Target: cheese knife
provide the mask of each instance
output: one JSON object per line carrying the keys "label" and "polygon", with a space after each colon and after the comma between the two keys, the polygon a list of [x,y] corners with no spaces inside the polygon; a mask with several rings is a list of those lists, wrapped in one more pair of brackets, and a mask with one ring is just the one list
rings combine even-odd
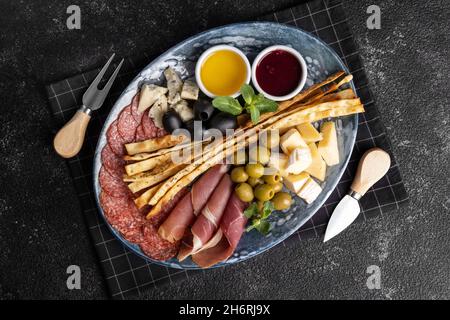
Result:
{"label": "cheese knife", "polygon": [[83,105],[79,108],[73,117],[59,130],[54,139],[53,143],[55,151],[61,156],[65,158],[70,158],[78,154],[83,144],[86,130],[91,118],[92,111],[99,109],[102,105],[124,61],[123,58],[102,89],[98,89],[98,86],[114,57],[114,53],[105,64],[84,94],[82,100]]}
{"label": "cheese knife", "polygon": [[359,201],[364,195],[370,187],[371,187],[385,175],[389,169],[391,163],[389,154],[380,148],[372,148],[364,153],[358,165],[357,171],[349,192],[339,203],[333,212],[331,217],[328,223],[324,238],[324,242],[329,240],[344,230],[356,219],[360,212],[360,208]]}

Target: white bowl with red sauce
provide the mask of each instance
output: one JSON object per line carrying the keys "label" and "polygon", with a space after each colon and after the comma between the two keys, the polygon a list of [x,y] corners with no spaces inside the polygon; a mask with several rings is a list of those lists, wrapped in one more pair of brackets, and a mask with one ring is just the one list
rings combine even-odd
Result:
{"label": "white bowl with red sauce", "polygon": [[307,66],[301,54],[296,50],[290,47],[282,45],[275,45],[267,48],[260,52],[255,59],[252,65],[252,82],[258,92],[262,93],[265,97],[275,101],[283,101],[291,99],[301,91],[305,84],[307,76]]}

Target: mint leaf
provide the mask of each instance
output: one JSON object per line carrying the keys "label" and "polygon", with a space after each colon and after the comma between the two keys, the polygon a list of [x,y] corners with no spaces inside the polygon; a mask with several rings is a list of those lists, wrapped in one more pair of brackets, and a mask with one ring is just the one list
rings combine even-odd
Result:
{"label": "mint leaf", "polygon": [[278,105],[276,102],[266,98],[263,95],[259,94],[254,100],[254,105],[259,109],[260,113],[273,112],[277,110],[278,109]]}
{"label": "mint leaf", "polygon": [[272,226],[267,220],[263,219],[253,219],[252,222],[252,224],[246,228],[246,232],[248,232],[254,229],[255,229],[261,233],[261,234],[266,235],[269,233],[272,227]]}
{"label": "mint leaf", "polygon": [[260,220],[258,224],[254,228],[258,230],[258,231],[264,235],[266,235],[270,232],[271,228],[271,224],[266,220]]}
{"label": "mint leaf", "polygon": [[241,93],[245,102],[249,105],[252,104],[253,100],[255,96],[255,93],[253,89],[250,85],[246,84],[243,84],[240,90]]}
{"label": "mint leaf", "polygon": [[223,96],[224,97],[217,97],[213,99],[212,104],[214,107],[223,112],[225,112],[236,116],[240,114],[242,111],[242,107],[239,102],[235,99],[231,97],[227,97]]}
{"label": "mint leaf", "polygon": [[248,108],[249,114],[250,112],[251,119],[253,123],[254,124],[255,124],[259,121],[260,115],[260,110],[254,105],[249,105]]}
{"label": "mint leaf", "polygon": [[257,204],[254,202],[244,211],[243,215],[249,219],[253,216],[254,216],[258,213]]}
{"label": "mint leaf", "polygon": [[254,229],[258,229],[258,227],[262,220],[259,218],[255,218],[251,220],[251,225],[246,228],[247,233],[248,232]]}
{"label": "mint leaf", "polygon": [[261,214],[261,218],[264,219],[268,218],[274,209],[274,206],[272,202],[270,201],[266,201],[263,206]]}
{"label": "mint leaf", "polygon": [[256,228],[259,224],[261,220],[256,218],[252,220],[251,221],[251,225],[246,228],[246,232],[248,232]]}

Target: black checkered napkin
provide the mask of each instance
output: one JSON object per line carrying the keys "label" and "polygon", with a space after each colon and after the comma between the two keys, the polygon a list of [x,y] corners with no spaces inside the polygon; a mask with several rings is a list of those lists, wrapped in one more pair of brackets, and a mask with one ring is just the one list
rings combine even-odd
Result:
{"label": "black checkered napkin", "polygon": [[[407,203],[408,196],[403,184],[397,164],[392,154],[389,140],[372,97],[366,76],[352,35],[348,27],[346,17],[340,1],[331,1],[315,0],[258,19],[289,24],[303,29],[319,37],[331,46],[343,60],[353,75],[358,94],[365,106],[366,113],[360,115],[356,145],[347,169],[337,187],[325,204],[300,230],[286,241],[290,243],[301,239],[322,236],[330,215],[340,199],[347,193],[359,159],[364,151],[375,146],[381,147],[391,153],[392,165],[387,175],[372,188],[367,193],[361,200],[362,213],[359,217],[364,220],[376,216],[381,216]],[[151,59],[145,55],[138,59],[130,58],[126,60],[112,89],[102,108],[95,115],[88,129],[86,141],[79,155],[67,161],[82,209],[112,297],[123,299],[137,294],[149,288],[153,288],[192,276],[198,271],[185,271],[163,267],[148,262],[131,252],[115,239],[99,215],[95,201],[92,182],[93,158],[95,148],[102,125],[115,100],[135,75]],[[82,95],[99,70],[87,71],[73,77],[46,86],[51,109],[55,117],[58,128],[71,118],[81,102]],[[206,271],[202,276],[208,276]]]}

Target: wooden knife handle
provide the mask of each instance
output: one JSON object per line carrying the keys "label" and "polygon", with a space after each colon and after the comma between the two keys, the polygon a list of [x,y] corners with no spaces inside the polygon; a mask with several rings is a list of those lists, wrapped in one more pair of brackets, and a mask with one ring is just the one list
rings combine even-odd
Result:
{"label": "wooden knife handle", "polygon": [[87,127],[90,120],[91,116],[82,110],[78,110],[72,118],[59,131],[56,135],[53,142],[54,148],[59,155],[65,158],[70,158],[76,155],[80,150],[83,144]]}
{"label": "wooden knife handle", "polygon": [[391,163],[389,154],[383,150],[379,148],[372,148],[365,152],[360,161],[357,170],[356,174],[351,186],[352,190],[362,196],[367,192],[367,190],[371,187],[385,175],[389,169]]}

